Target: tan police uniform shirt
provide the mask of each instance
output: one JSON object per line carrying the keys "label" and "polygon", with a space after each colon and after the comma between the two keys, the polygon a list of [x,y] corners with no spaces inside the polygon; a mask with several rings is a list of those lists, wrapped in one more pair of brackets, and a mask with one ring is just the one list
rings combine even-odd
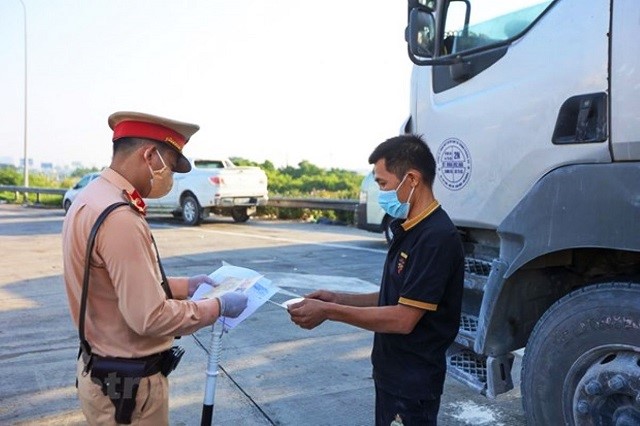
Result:
{"label": "tan police uniform shirt", "polygon": [[[185,300],[167,299],[161,284],[161,275],[158,265],[149,227],[143,215],[130,206],[121,206],[108,215],[98,232],[91,259],[90,276],[85,323],[85,337],[97,355],[129,358],[140,357],[160,352],[171,347],[175,336],[189,334],[204,326],[212,324],[216,319],[214,309],[206,309],[195,302]],[[77,196],[67,214],[62,229],[64,277],[72,319],[78,325],[86,249],[89,233],[100,213],[115,202],[128,201],[122,190],[132,193],[135,189],[126,179],[112,169],[107,168]],[[187,298],[187,278],[168,278],[175,299]]]}

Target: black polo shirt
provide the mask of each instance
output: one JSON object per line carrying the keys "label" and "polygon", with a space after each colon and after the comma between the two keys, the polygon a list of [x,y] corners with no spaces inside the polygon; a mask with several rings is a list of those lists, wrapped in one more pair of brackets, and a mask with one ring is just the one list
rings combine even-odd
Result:
{"label": "black polo shirt", "polygon": [[387,255],[382,280],[378,305],[383,306],[402,304],[420,308],[426,311],[409,335],[375,333],[372,353],[373,375],[377,386],[392,394],[411,399],[433,399],[441,395],[446,371],[445,352],[456,336],[459,326],[464,276],[464,252],[458,232],[446,212],[436,202],[419,216],[404,222],[397,220],[391,223],[394,236]]}

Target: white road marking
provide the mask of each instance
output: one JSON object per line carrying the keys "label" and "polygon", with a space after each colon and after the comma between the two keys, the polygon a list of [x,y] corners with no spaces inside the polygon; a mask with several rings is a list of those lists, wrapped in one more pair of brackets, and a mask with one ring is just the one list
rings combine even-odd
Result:
{"label": "white road marking", "polygon": [[[379,291],[379,285],[354,277],[319,275],[291,273],[281,273],[266,273],[264,277],[270,280],[281,289],[279,293],[295,297],[301,296],[315,290],[320,289],[358,293],[371,293]],[[381,254],[386,254],[387,250],[360,247],[342,244],[327,243],[299,240],[295,239],[262,235],[243,232],[223,231],[198,227],[178,228],[169,225],[155,224],[154,228],[177,229],[189,232],[208,233],[258,239],[334,248],[369,252]],[[286,290],[282,287],[303,290],[298,293]],[[264,260],[262,261],[252,261],[252,263],[269,263],[273,260]]]}
{"label": "white road marking", "polygon": [[239,232],[225,231],[192,227],[184,228],[178,228],[168,225],[157,224],[153,227],[172,229],[177,229],[194,232],[209,233],[242,237],[291,243],[309,245],[315,245],[324,247],[344,249],[369,252],[383,254],[387,254],[386,250],[361,247],[340,244],[316,242],[305,240],[301,240],[263,235],[254,234],[243,232]]}
{"label": "white road marking", "polygon": [[285,287],[288,288],[305,290],[299,294],[289,292],[284,290],[280,293],[296,296],[301,296],[314,290],[320,289],[357,293],[371,293],[379,291],[379,286],[364,280],[353,277],[305,274],[289,273],[281,273],[266,273],[264,277],[271,280],[273,284],[281,288]]}

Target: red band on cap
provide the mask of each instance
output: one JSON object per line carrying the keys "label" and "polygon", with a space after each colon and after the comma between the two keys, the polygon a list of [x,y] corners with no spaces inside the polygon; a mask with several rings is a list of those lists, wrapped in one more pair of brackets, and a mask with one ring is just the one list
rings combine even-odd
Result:
{"label": "red band on cap", "polygon": [[134,137],[150,139],[168,143],[180,152],[186,143],[184,136],[166,127],[157,124],[135,121],[123,121],[115,126],[112,141],[125,137]]}

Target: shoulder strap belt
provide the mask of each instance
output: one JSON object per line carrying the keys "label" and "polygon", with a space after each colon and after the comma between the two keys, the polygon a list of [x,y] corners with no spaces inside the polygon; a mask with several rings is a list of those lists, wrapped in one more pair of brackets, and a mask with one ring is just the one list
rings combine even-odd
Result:
{"label": "shoulder strap belt", "polygon": [[[90,357],[92,353],[91,348],[85,337],[84,331],[86,311],[89,282],[89,274],[91,254],[95,243],[95,240],[98,230],[108,215],[116,208],[130,204],[126,202],[116,202],[108,207],[100,214],[92,228],[88,238],[87,249],[85,257],[82,290],[79,317],[79,327],[80,349]],[[168,299],[173,298],[160,258],[156,243],[152,235],[152,240],[156,254],[158,263],[162,278],[161,285]]]}

